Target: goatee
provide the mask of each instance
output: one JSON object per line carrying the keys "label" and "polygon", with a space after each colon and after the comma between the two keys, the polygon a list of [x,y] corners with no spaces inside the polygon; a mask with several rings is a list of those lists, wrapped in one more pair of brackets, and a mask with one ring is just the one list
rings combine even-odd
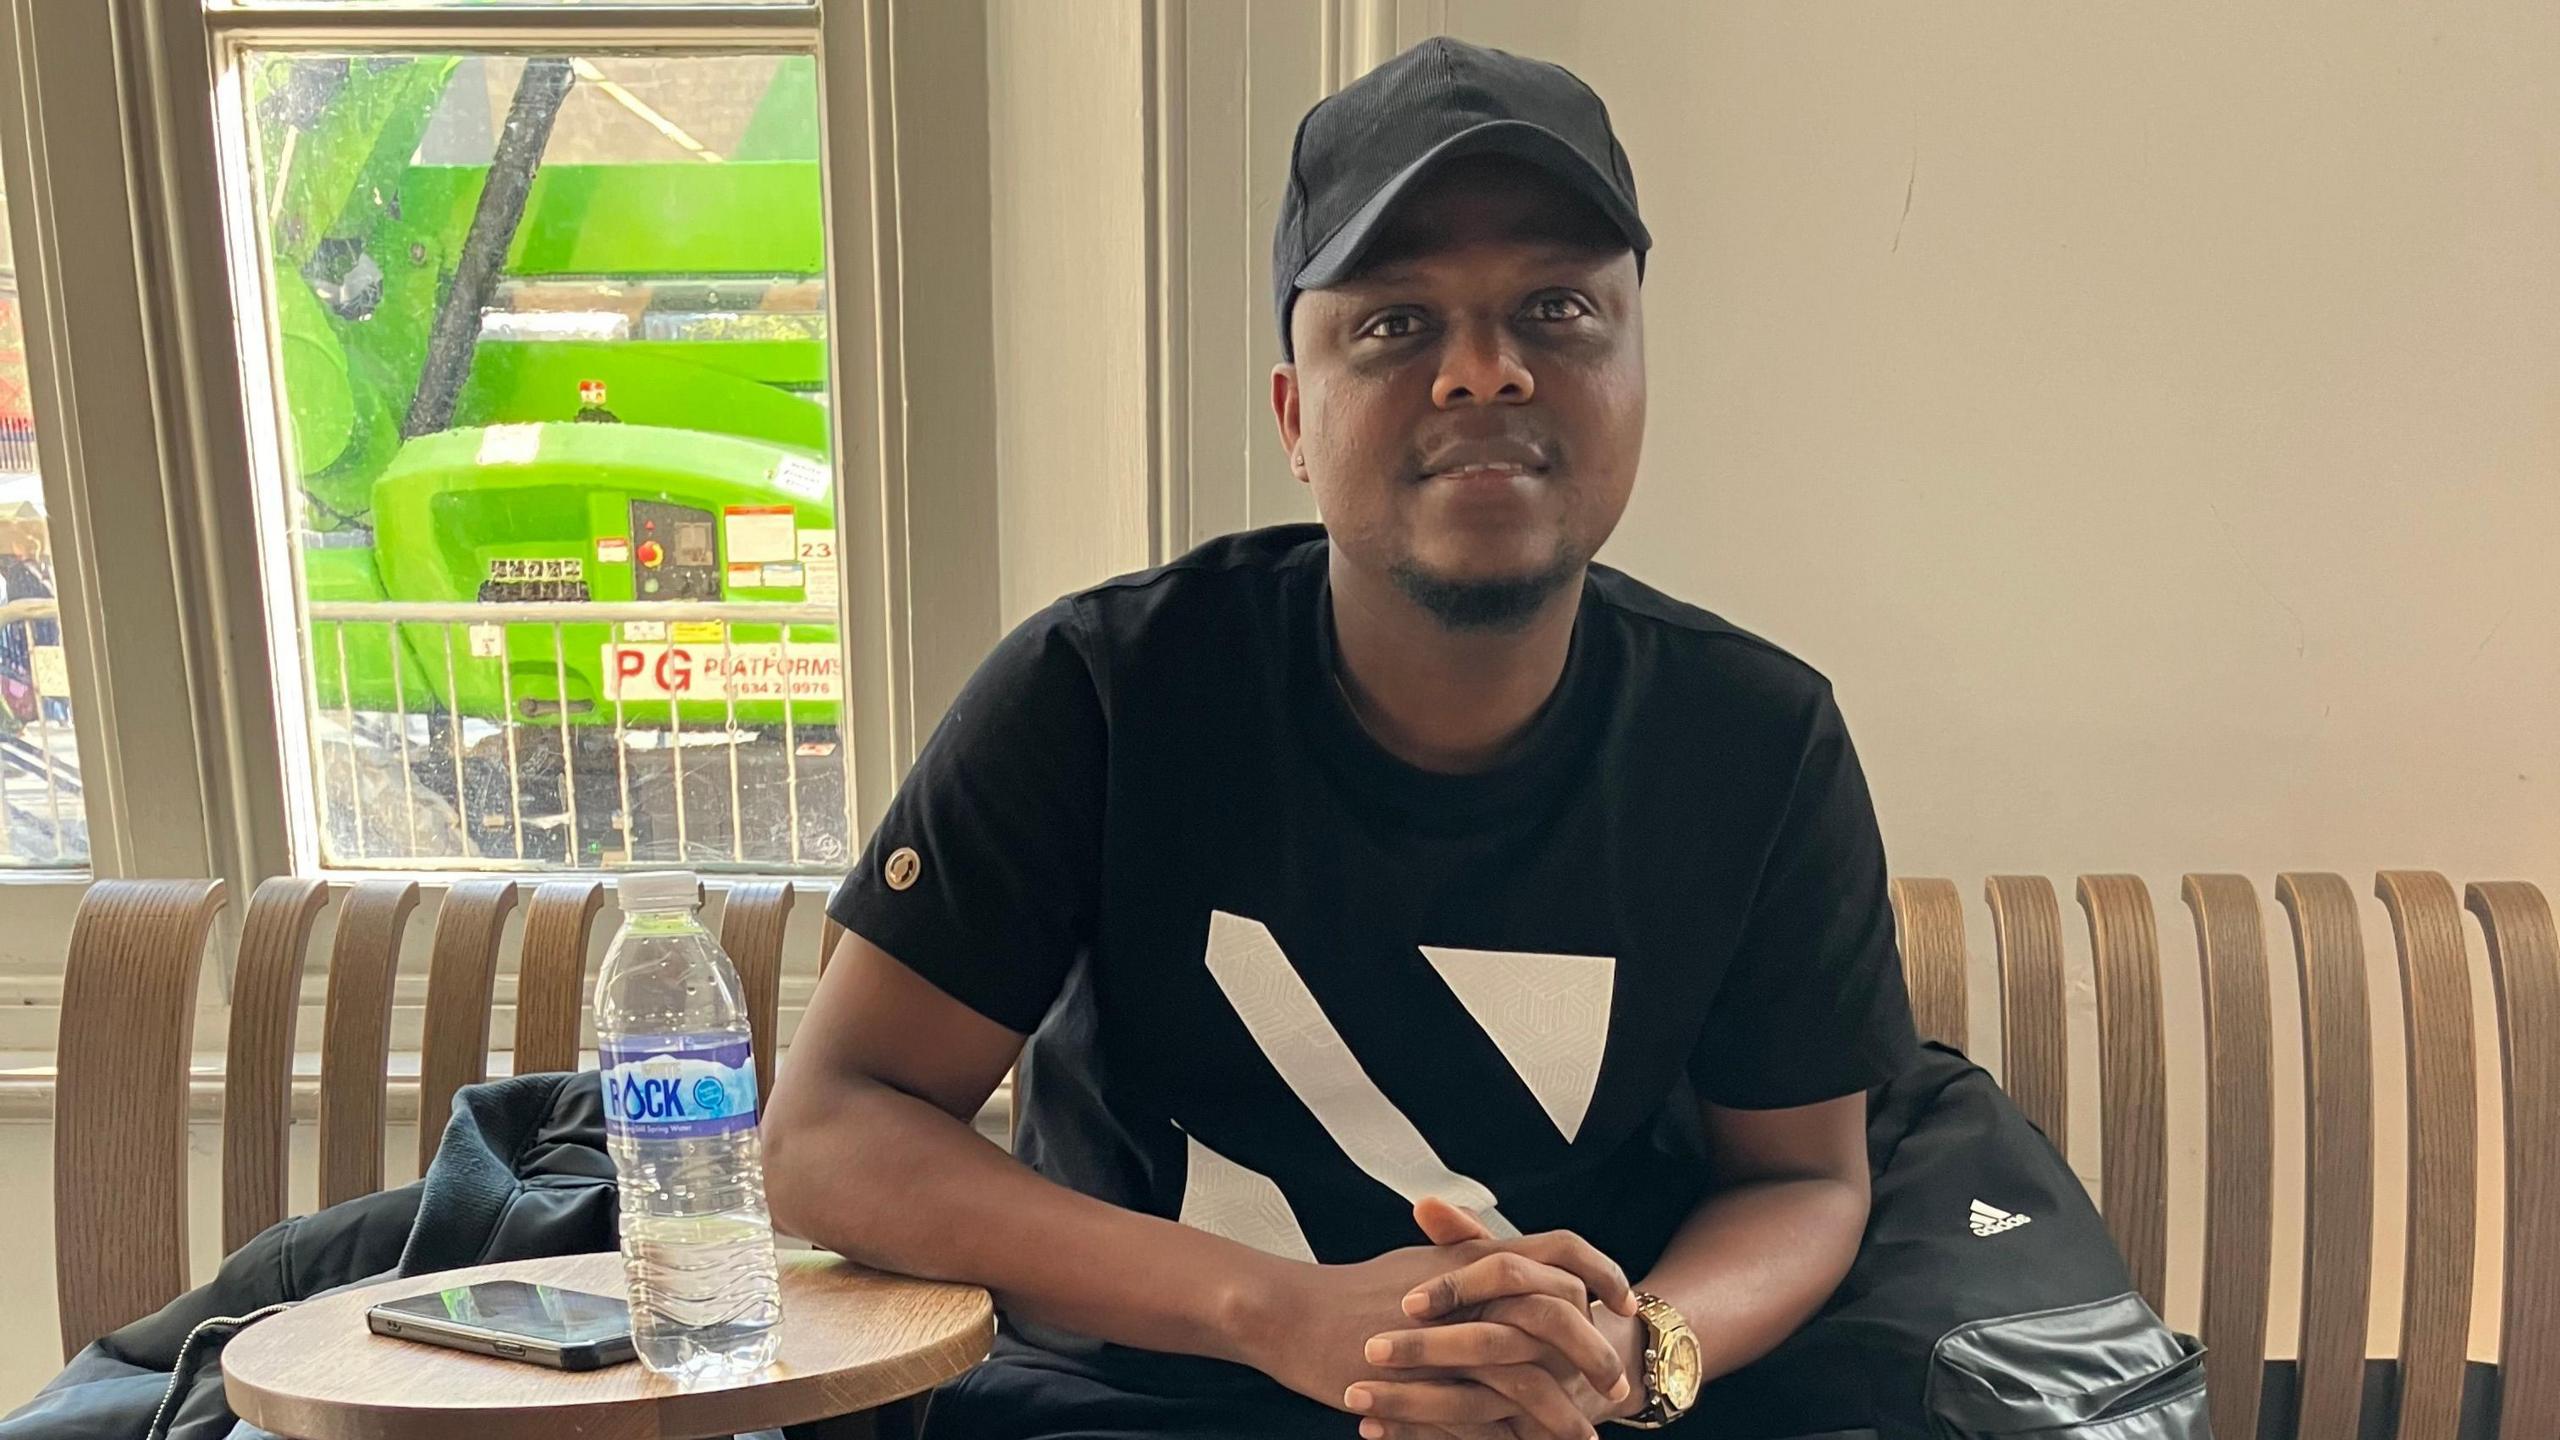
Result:
{"label": "goatee", "polygon": [[1573,581],[1584,567],[1567,546],[1560,546],[1551,566],[1529,575],[1481,580],[1456,580],[1433,574],[1406,559],[1390,569],[1390,578],[1400,591],[1448,630],[1459,632],[1506,632],[1524,629],[1554,595]]}

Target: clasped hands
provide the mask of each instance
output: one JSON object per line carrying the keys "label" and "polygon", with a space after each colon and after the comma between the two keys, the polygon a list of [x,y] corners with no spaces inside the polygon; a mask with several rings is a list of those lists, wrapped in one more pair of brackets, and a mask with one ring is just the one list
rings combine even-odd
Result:
{"label": "clasped hands", "polygon": [[1621,1268],[1580,1237],[1564,1230],[1497,1241],[1473,1213],[1433,1197],[1416,1204],[1415,1217],[1432,1244],[1396,1250],[1359,1264],[1311,1267],[1287,1299],[1259,1367],[1302,1394],[1364,1417],[1358,1430],[1366,1440],[1594,1440],[1596,1423],[1641,1409],[1641,1328],[1631,1287]]}

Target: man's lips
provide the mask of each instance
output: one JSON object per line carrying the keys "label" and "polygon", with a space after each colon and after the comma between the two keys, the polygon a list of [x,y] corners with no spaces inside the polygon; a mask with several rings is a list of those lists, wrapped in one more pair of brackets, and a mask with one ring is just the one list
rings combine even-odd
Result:
{"label": "man's lips", "polygon": [[1470,484],[1505,483],[1525,477],[1545,475],[1550,466],[1550,456],[1541,448],[1518,440],[1462,444],[1428,457],[1421,468],[1424,480],[1444,479]]}

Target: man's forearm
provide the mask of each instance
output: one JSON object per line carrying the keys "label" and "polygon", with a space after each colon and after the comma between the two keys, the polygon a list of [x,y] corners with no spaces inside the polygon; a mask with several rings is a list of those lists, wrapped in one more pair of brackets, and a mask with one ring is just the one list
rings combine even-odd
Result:
{"label": "man's forearm", "polygon": [[1699,1341],[1704,1374],[1711,1379],[1763,1357],[1814,1315],[1837,1288],[1854,1259],[1867,1218],[1870,1199],[1863,1187],[1827,1177],[1746,1182],[1711,1195],[1685,1221],[1639,1288],[1659,1296],[1689,1320]]}
{"label": "man's forearm", "polygon": [[824,1115],[798,1114],[767,1148],[768,1184],[778,1226],[862,1263],[910,1275],[983,1285],[1010,1314],[1119,1344],[1244,1362],[1259,1294],[1267,1292],[1270,1268],[1288,1263],[1203,1231],[1115,1206],[1054,1184],[1015,1161],[967,1125],[930,1103],[880,1084],[830,1095]]}

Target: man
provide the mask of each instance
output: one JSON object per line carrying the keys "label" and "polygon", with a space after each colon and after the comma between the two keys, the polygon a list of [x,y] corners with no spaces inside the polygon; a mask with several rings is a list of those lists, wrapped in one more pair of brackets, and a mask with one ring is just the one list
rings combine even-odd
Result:
{"label": "man", "polygon": [[[1640,280],[1650,240],[1602,102],[1563,69],[1442,39],[1427,42],[1317,106],[1301,125],[1275,247],[1278,432],[1324,523],[1241,535],[1056,603],[1006,639],[955,703],[830,911],[850,932],[810,1005],[766,1123],[770,1194],[779,1225],[874,1265],[989,1286],[1007,1321],[993,1360],[937,1400],[933,1432],[958,1437],[1297,1435],[1587,1437],[1603,1420],[1676,1421],[1708,1378],[1744,1367],[1810,1318],[1849,1269],[1869,1208],[1866,1100],[1913,1048],[1869,795],[1825,679],[1771,644],[1591,562],[1628,503],[1647,410]],[[968,1124],[1018,1057],[1019,1141],[1009,1159]]]}

